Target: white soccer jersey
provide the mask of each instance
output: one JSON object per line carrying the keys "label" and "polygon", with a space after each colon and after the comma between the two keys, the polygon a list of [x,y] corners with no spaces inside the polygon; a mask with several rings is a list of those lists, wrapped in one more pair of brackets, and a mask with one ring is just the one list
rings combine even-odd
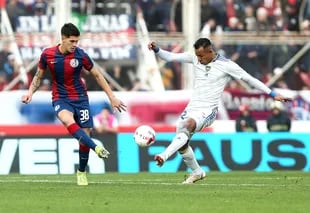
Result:
{"label": "white soccer jersey", "polygon": [[187,63],[192,63],[194,67],[194,84],[193,93],[189,102],[186,109],[196,110],[203,109],[213,109],[217,107],[223,91],[226,85],[232,78],[239,79],[245,81],[254,87],[268,94],[272,91],[260,81],[250,75],[236,63],[220,55],[219,55],[211,62],[206,65],[201,64],[196,56],[192,54],[188,53],[173,53],[160,49],[157,55],[162,59],[166,61],[175,61]]}

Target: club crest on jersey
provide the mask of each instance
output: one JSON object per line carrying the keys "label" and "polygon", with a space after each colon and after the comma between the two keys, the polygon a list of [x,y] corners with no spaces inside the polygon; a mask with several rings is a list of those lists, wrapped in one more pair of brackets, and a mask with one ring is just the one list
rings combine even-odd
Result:
{"label": "club crest on jersey", "polygon": [[205,66],[205,68],[206,72],[210,71],[211,67],[212,66]]}
{"label": "club crest on jersey", "polygon": [[78,67],[79,63],[80,62],[76,59],[71,59],[70,62],[71,67],[75,68]]}

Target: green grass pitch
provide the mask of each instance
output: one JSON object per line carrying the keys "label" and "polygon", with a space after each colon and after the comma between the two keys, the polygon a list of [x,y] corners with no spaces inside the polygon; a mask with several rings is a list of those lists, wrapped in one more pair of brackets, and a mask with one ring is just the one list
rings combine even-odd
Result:
{"label": "green grass pitch", "polygon": [[195,213],[205,212],[210,213],[259,213],[305,213],[310,211],[310,174],[306,172],[282,172],[259,173],[253,172],[230,172],[226,173],[212,172],[207,173],[207,179],[192,185],[181,185],[186,172],[170,173],[142,173],[130,174],[108,173],[100,175],[88,175],[89,186],[77,186],[75,175],[16,175],[0,176],[0,213],[19,213],[23,212],[30,213],[93,213],[97,212],[112,213],[116,212],[123,213],[184,213],[188,212]]}

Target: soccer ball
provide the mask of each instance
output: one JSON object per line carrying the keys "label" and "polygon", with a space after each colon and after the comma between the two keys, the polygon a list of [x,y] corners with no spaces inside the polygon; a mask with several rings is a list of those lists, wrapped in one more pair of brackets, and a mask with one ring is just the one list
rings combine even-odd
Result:
{"label": "soccer ball", "polygon": [[151,127],[147,125],[140,125],[135,131],[134,135],[134,139],[135,143],[141,147],[144,147],[152,145],[155,141],[155,130]]}

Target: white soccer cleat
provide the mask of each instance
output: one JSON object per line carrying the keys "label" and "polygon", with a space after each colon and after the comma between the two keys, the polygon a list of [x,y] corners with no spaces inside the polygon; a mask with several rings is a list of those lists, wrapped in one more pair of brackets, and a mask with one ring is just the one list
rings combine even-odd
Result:
{"label": "white soccer cleat", "polygon": [[96,146],[95,149],[95,151],[98,156],[98,157],[106,159],[108,158],[110,154],[108,150],[107,150],[102,146]]}
{"label": "white soccer cleat", "polygon": [[203,180],[206,176],[206,174],[203,170],[201,173],[191,174],[190,175],[187,179],[186,177],[186,180],[181,183],[185,184],[192,184],[196,182],[196,181]]}

